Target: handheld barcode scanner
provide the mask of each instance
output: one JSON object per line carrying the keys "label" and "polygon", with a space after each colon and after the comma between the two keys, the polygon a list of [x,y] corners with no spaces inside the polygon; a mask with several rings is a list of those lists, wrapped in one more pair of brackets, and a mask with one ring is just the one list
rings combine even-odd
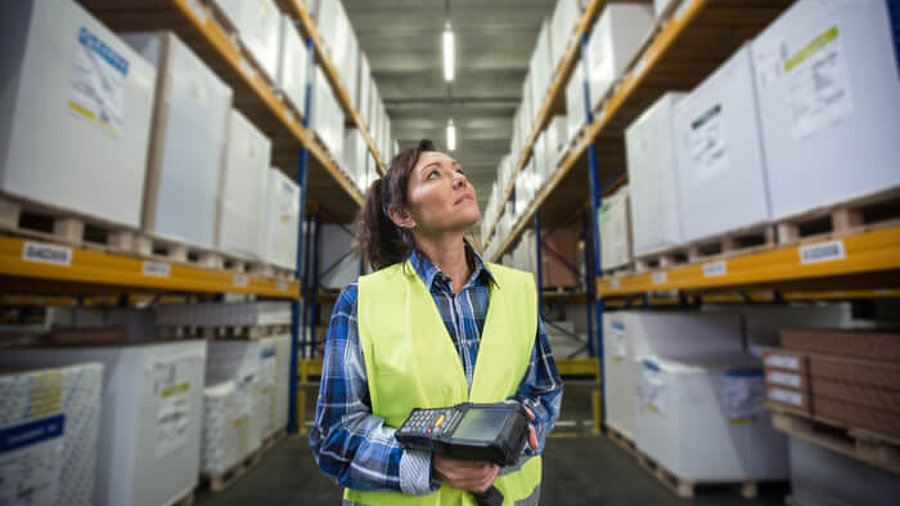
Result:
{"label": "handheld barcode scanner", "polygon": [[[431,409],[414,409],[396,433],[396,438],[405,448],[430,451],[453,459],[491,461],[502,467],[515,464],[520,456],[528,434],[528,416],[523,406],[516,402],[503,402],[491,404],[463,403],[452,407]],[[503,501],[503,494],[492,486],[487,492],[473,495],[479,506],[500,506]]]}

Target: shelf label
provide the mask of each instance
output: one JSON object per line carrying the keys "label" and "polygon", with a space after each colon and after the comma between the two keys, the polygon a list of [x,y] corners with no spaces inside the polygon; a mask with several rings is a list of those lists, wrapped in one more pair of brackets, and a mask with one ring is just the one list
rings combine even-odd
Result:
{"label": "shelf label", "polygon": [[768,397],[773,400],[787,404],[803,407],[803,396],[801,393],[780,388],[770,388],[768,392]]}
{"label": "shelf label", "polygon": [[726,260],[720,260],[718,261],[710,262],[703,265],[703,273],[704,277],[711,277],[724,276],[727,272]]}
{"label": "shelf label", "polygon": [[663,284],[667,282],[667,272],[663,271],[658,272],[653,272],[651,279],[653,284]]}
{"label": "shelf label", "polygon": [[799,248],[800,262],[804,265],[829,261],[842,260],[846,257],[843,240],[836,240],[828,242],[801,247]]}
{"label": "shelf label", "polygon": [[233,282],[234,286],[243,287],[248,287],[248,277],[243,274],[235,274],[233,278]]}
{"label": "shelf label", "polygon": [[287,291],[288,284],[284,281],[279,281],[277,286],[279,291]]}
{"label": "shelf label", "polygon": [[170,277],[171,271],[170,264],[162,262],[143,261],[142,272],[144,276],[166,278]]}
{"label": "shelf label", "polygon": [[618,278],[614,278],[610,280],[610,287],[614,289],[619,289],[621,285],[619,280]]}
{"label": "shelf label", "polygon": [[73,253],[71,248],[42,243],[26,241],[24,244],[22,259],[25,261],[50,264],[55,265],[69,267],[71,266]]}
{"label": "shelf label", "polygon": [[777,371],[769,371],[766,376],[766,381],[771,384],[780,385],[799,389],[802,385],[802,379],[800,375],[796,374],[788,373]]}
{"label": "shelf label", "polygon": [[790,370],[800,370],[800,362],[797,357],[767,353],[764,356],[764,366]]}

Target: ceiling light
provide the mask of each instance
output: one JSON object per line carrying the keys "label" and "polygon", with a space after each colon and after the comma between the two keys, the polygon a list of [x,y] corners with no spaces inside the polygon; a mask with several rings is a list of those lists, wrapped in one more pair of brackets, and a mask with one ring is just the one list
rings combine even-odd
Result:
{"label": "ceiling light", "polygon": [[448,20],[443,33],[443,68],[445,81],[450,82],[454,80],[455,73],[454,50],[454,33]]}
{"label": "ceiling light", "polygon": [[456,147],[456,129],[454,123],[451,118],[448,122],[446,129],[446,137],[447,147],[449,151],[455,151]]}

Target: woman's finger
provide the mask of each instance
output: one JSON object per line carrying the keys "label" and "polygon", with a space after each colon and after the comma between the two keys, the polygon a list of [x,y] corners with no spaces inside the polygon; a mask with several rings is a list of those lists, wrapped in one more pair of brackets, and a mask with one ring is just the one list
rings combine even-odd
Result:
{"label": "woman's finger", "polygon": [[533,425],[529,425],[529,431],[528,440],[529,444],[533,450],[538,450],[538,441],[536,431]]}

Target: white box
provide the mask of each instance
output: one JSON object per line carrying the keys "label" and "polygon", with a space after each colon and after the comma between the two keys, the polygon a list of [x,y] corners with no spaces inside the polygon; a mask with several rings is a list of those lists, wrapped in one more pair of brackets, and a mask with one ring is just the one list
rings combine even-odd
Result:
{"label": "white box", "polygon": [[355,128],[349,128],[344,131],[343,150],[344,148],[343,159],[344,163],[343,168],[351,180],[355,181],[366,171],[366,155],[368,151],[368,147],[360,131]]}
{"label": "white box", "polygon": [[771,427],[769,416],[764,408],[765,388],[761,360],[748,355],[728,355],[675,361],[651,357],[637,363],[641,392],[636,422],[636,443],[638,448],[679,479],[705,481],[779,480],[788,477],[787,444],[786,437]]}
{"label": "white box", "polygon": [[210,341],[204,382],[208,386],[218,385],[224,382],[232,382],[234,387],[231,413],[224,413],[230,417],[246,420],[245,427],[239,435],[243,438],[239,445],[239,452],[242,458],[260,447],[264,437],[270,433],[271,417],[271,406],[267,388],[274,380],[274,355],[264,369],[263,360],[263,345],[261,341],[223,341]]}
{"label": "white box", "polygon": [[530,60],[529,75],[531,78],[531,86],[532,114],[535,119],[542,109],[547,97],[547,92],[553,75],[553,69],[551,68],[550,27],[549,20],[545,18],[542,22],[537,41]]}
{"label": "white box", "polygon": [[789,437],[791,493],[792,502],[799,506],[893,506],[900,495],[900,482],[896,475],[796,437]]}
{"label": "white box", "polygon": [[277,168],[269,168],[266,198],[266,209],[262,257],[265,261],[278,266],[296,270],[297,254],[297,247],[300,242],[299,231],[299,224],[300,206],[299,199],[300,189],[298,185]]}
{"label": "white box", "polygon": [[534,130],[534,122],[537,111],[540,105],[535,106],[534,99],[532,92],[533,85],[533,78],[530,71],[523,82],[522,97],[522,101],[520,121],[520,130],[523,136],[523,147],[529,141]]}
{"label": "white box", "polygon": [[569,142],[567,117],[563,115],[552,116],[549,121],[546,132],[546,144],[547,154],[548,174],[551,175],[558,169],[561,159],[568,151]]}
{"label": "white box", "polygon": [[760,225],[768,221],[770,216],[765,176],[765,163],[762,150],[749,46],[745,45],[688,95],[675,105],[674,116],[681,225],[684,242],[689,242],[707,238],[733,230]]}
{"label": "white box", "polygon": [[309,54],[305,42],[294,23],[293,19],[288,14],[282,14],[281,19],[279,58],[277,83],[279,88],[283,91],[288,102],[301,117],[306,114],[306,89],[308,78],[308,71],[310,64]]}
{"label": "white box", "polygon": [[276,84],[278,76],[279,50],[281,19],[281,13],[276,4],[271,0],[257,0],[250,2],[243,0],[212,0],[213,4],[221,11],[237,31],[240,42],[271,82]]}
{"label": "white box", "polygon": [[781,218],[843,201],[862,197],[900,185],[900,172],[896,163],[900,158],[900,84],[897,74],[898,64],[886,2],[833,3],[802,0],[797,2],[756,38],[752,45],[757,94],[765,149],[766,171],[773,218]]}
{"label": "white box", "polygon": [[346,50],[346,54],[340,55],[338,60],[335,62],[341,83],[347,94],[347,97],[351,102],[350,106],[352,107],[352,102],[357,95],[359,86],[359,64],[361,51],[354,31],[351,26],[347,35]]}
{"label": "white box", "polygon": [[541,131],[539,134],[532,147],[531,157],[533,161],[534,173],[534,180],[537,188],[541,187],[549,174],[547,159],[546,138],[545,131]]}
{"label": "white box", "polygon": [[0,40],[4,48],[0,57],[0,72],[4,76],[0,110],[0,187],[3,192],[109,222],[139,228],[156,74],[152,66],[76,3],[69,0],[31,0],[3,3],[0,7]]}
{"label": "white box", "polygon": [[648,356],[656,356],[675,359],[714,355],[741,353],[743,349],[741,319],[740,314],[681,312],[643,311],[634,313],[626,338],[631,340],[636,360]]}
{"label": "white box", "polygon": [[171,31],[123,34],[121,38],[157,68],[157,89],[143,204],[143,229],[154,235],[208,248],[214,248],[217,204],[225,145],[226,129],[232,102],[232,90],[211,70]]}
{"label": "white box", "polygon": [[[674,8],[678,4],[683,0],[653,0],[654,11],[657,17],[658,18],[662,18],[668,13],[670,9]],[[692,0],[686,0],[688,4],[692,3]]]}
{"label": "white box", "polygon": [[6,349],[0,356],[3,365],[54,366],[91,362],[103,362],[104,375],[97,452],[96,482],[92,504],[96,506],[159,506],[171,504],[191,492],[198,484],[202,411],[202,390],[207,347],[205,341],[185,341],[176,343],[135,345],[131,346]]}
{"label": "white box", "polygon": [[353,238],[351,234],[352,229],[349,225],[329,224],[322,224],[320,231],[320,248],[319,275],[320,285],[326,288],[337,289],[343,289],[349,284],[357,281],[360,274],[361,261],[353,246]]}
{"label": "white box", "polygon": [[51,369],[23,369],[19,366],[6,370],[0,369],[0,436],[2,442],[0,476],[0,503],[59,506],[91,506],[94,492],[103,377],[103,365],[98,363],[86,363]]}
{"label": "white box", "polygon": [[611,88],[624,74],[625,69],[633,59],[652,29],[655,20],[651,6],[647,4],[610,3],[605,6],[602,13],[594,26],[588,42],[587,52],[588,74],[590,89],[590,103],[592,109],[596,109]]}
{"label": "white box", "polygon": [[632,259],[631,248],[631,228],[629,206],[629,189],[627,185],[621,188],[614,194],[604,199],[601,207],[598,211],[597,221],[599,229],[601,250],[601,265],[603,270],[609,270],[630,264]]}
{"label": "white box", "polygon": [[606,400],[605,407],[607,424],[630,439],[635,440],[635,421],[638,399],[633,340],[627,338],[632,312],[628,311],[608,311],[603,313],[603,368]]}
{"label": "white box", "polygon": [[344,112],[336,98],[332,88],[321,68],[316,65],[313,98],[314,105],[311,114],[311,127],[322,141],[331,156],[340,166],[343,153],[344,119]]}
{"label": "white box", "polygon": [[271,141],[239,112],[232,110],[229,121],[227,153],[223,173],[219,200],[217,230],[217,247],[224,252],[245,258],[256,259],[261,257],[264,231],[264,207],[259,204],[265,196],[271,153]]}
{"label": "white box", "polygon": [[200,473],[206,476],[220,475],[227,472],[249,452],[247,446],[250,415],[239,407],[236,382],[229,380],[203,388],[203,425],[201,435],[201,456]]}
{"label": "white box", "polygon": [[359,75],[358,79],[359,83],[355,99],[354,106],[366,128],[371,130],[372,125],[370,115],[370,103],[372,96],[372,82],[371,69],[365,54],[361,52],[359,62]]}
{"label": "white box", "polygon": [[315,10],[315,19],[316,27],[320,36],[325,44],[325,48],[329,55],[333,54],[331,51],[331,44],[337,30],[337,20],[339,5],[339,0],[312,0],[317,4]]}
{"label": "white box", "polygon": [[678,191],[673,117],[674,107],[686,94],[669,91],[661,97],[625,130],[626,152],[628,165],[634,254],[637,256],[680,245],[682,240]]}
{"label": "white box", "polygon": [[[551,73],[555,73],[561,63],[570,40],[573,40],[573,35],[581,13],[581,9],[577,0],[558,0],[553,13],[551,23]],[[580,39],[573,42],[580,45]]]}
{"label": "white box", "polygon": [[567,134],[567,141],[573,140],[579,132],[587,123],[587,108],[585,94],[585,81],[584,62],[580,56],[575,63],[569,81],[566,86]]}

